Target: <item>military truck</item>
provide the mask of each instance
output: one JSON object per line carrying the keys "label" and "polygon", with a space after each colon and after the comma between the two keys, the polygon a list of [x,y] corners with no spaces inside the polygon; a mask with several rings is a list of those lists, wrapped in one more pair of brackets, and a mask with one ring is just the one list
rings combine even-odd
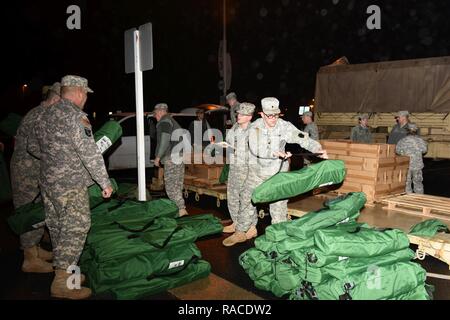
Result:
{"label": "military truck", "polygon": [[411,121],[417,124],[420,128],[422,137],[429,143],[429,150],[426,157],[435,158],[450,159],[450,56],[433,58],[360,64],[337,63],[320,68],[317,75],[315,98],[315,120],[319,127],[322,139],[349,139],[351,127],[357,125],[359,113],[368,113],[370,117],[369,124],[373,129],[376,142],[385,143],[389,132],[395,123],[395,114],[401,110],[408,110],[411,114]]}

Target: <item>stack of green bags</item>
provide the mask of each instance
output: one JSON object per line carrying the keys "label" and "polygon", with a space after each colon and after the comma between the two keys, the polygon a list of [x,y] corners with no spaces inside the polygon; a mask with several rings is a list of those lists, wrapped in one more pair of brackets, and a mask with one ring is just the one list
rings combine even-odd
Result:
{"label": "stack of green bags", "polygon": [[171,201],[166,199],[144,202],[129,199],[125,200],[116,200],[112,199],[96,206],[92,211],[91,222],[92,226],[87,238],[85,247],[80,259],[80,265],[89,282],[89,287],[97,294],[109,293],[118,299],[135,299],[165,291],[172,288],[177,287],[209,275],[211,268],[208,262],[201,260],[201,253],[195,244],[196,240],[205,236],[221,233],[223,229],[220,220],[211,215],[203,215],[178,218],[178,207]]}
{"label": "stack of green bags", "polygon": [[341,299],[368,300],[396,299],[403,300],[421,300],[430,299],[425,283],[426,273],[418,264],[411,262],[415,255],[409,248],[409,241],[406,234],[399,230],[379,230],[356,222],[360,212],[366,201],[364,193],[351,193],[342,197],[326,202],[323,209],[308,214],[299,219],[270,226],[266,230],[266,234],[255,240],[255,247],[243,253],[240,257],[240,264],[254,282],[257,288],[271,292],[278,297],[288,297],[293,300],[337,300]]}

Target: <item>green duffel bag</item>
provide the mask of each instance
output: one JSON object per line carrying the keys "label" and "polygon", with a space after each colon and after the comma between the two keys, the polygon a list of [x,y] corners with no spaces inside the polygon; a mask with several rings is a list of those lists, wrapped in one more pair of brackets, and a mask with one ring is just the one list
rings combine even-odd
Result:
{"label": "green duffel bag", "polygon": [[275,175],[261,184],[253,191],[252,198],[253,203],[269,203],[294,197],[305,193],[320,187],[338,184],[343,182],[346,173],[344,161],[338,160],[327,160],[319,163],[308,166],[298,171],[286,172],[282,172]]}
{"label": "green duffel bag", "polygon": [[300,218],[293,221],[287,226],[286,230],[287,234],[291,236],[305,239],[311,237],[318,230],[333,226],[344,222],[355,221],[359,216],[359,212],[364,206],[366,202],[366,197],[364,193],[350,193],[346,195],[325,203],[325,207],[318,211],[311,212]]}
{"label": "green duffel bag", "polygon": [[302,281],[301,275],[299,271],[291,261],[288,257],[275,262],[273,266],[273,271],[275,276],[270,290],[274,295],[278,297],[282,297],[288,294],[294,290],[299,287],[299,286]]}
{"label": "green duffel bag", "polygon": [[415,257],[415,253],[408,248],[404,249],[379,256],[366,258],[354,258],[342,259],[342,260],[325,266],[321,268],[322,272],[326,273],[337,279],[345,279],[349,275],[362,273],[366,271],[369,266],[378,266],[378,267],[390,265],[400,262],[407,262],[413,260]]}
{"label": "green duffel bag", "polygon": [[311,237],[307,239],[302,239],[291,237],[279,242],[275,243],[276,251],[281,254],[286,254],[297,251],[301,251],[311,247],[314,245],[314,239],[315,238]]}
{"label": "green duffel bag", "polygon": [[377,256],[404,249],[409,247],[409,240],[406,234],[400,230],[382,230],[363,228],[359,228],[355,231],[347,231],[336,228],[319,230],[314,235],[315,245],[317,249],[316,255],[350,257],[370,257]]}
{"label": "green duffel bag", "polygon": [[359,274],[349,275],[345,280],[333,279],[314,287],[315,291],[315,296],[309,297],[320,300],[378,300],[395,299],[399,296],[409,293],[421,285],[425,286],[426,272],[419,264],[411,262],[400,262],[392,265],[368,268],[365,272]]}
{"label": "green duffel bag", "polygon": [[211,271],[211,267],[209,263],[202,260],[194,261],[184,266],[184,269],[173,274],[149,279],[144,278],[142,279],[120,283],[110,287],[108,291],[114,295],[118,300],[132,300],[142,298],[160,293],[174,288],[179,287],[197,280],[208,277]]}
{"label": "green duffel bag", "polygon": [[226,183],[228,181],[229,171],[229,164],[225,164],[221,172],[221,174],[219,178],[219,183],[222,184]]}
{"label": "green duffel bag", "polygon": [[22,116],[19,115],[14,113],[9,113],[7,116],[0,121],[0,131],[4,132],[7,136],[14,137],[20,125],[22,120]]}
{"label": "green duffel bag", "polygon": [[277,251],[276,244],[276,242],[270,241],[267,239],[266,235],[263,235],[256,238],[254,244],[255,242],[255,248],[264,252],[269,253],[267,252]]}
{"label": "green duffel bag", "polygon": [[223,230],[223,226],[220,220],[211,214],[203,214],[199,215],[183,217],[177,220],[178,225],[184,228],[189,228],[193,230],[196,234],[198,239],[204,237],[217,234],[221,234]]}
{"label": "green duffel bag", "polygon": [[[342,257],[332,255],[328,256],[324,255],[319,251],[317,255],[316,254],[317,250],[314,244],[314,236],[304,240],[297,238],[289,238],[292,239],[297,239],[298,243],[302,241],[308,243],[301,248],[297,247],[289,253],[294,262],[300,265],[307,263],[309,267],[320,268],[324,266],[341,260]],[[362,228],[371,228],[366,224],[360,223],[354,222],[343,223],[332,227],[330,227],[323,230],[338,230],[344,232],[353,232]],[[290,248],[294,248],[291,245]],[[285,252],[280,250],[279,250],[281,252]]]}
{"label": "green duffel bag", "polygon": [[430,219],[432,220],[427,220],[415,225],[411,229],[409,233],[416,236],[431,237],[435,236],[438,233],[443,232],[447,233],[450,232],[448,227],[446,224],[439,220],[435,219]]}
{"label": "green duffel bag", "polygon": [[186,229],[178,226],[175,219],[168,218],[158,218],[153,221],[152,225],[143,232],[137,232],[125,230],[120,230],[120,225],[118,225],[114,233],[109,230],[103,230],[98,233],[88,235],[86,243],[87,245],[85,249],[90,251],[90,255],[98,264],[107,263],[119,263],[131,257],[141,255],[149,252],[162,250],[182,244],[195,242],[197,238],[195,232],[190,229]]}
{"label": "green duffel bag", "polygon": [[268,241],[278,242],[288,238],[290,237],[287,233],[286,231],[287,227],[293,223],[292,221],[286,221],[281,223],[273,224],[271,225],[266,228],[265,233],[266,237]]}
{"label": "green duffel bag", "polygon": [[193,259],[201,259],[201,254],[197,247],[193,243],[189,243],[171,247],[165,250],[154,251],[137,256],[132,257],[119,264],[112,264],[108,263],[100,264],[93,262],[93,265],[88,268],[89,272],[84,274],[88,277],[90,287],[94,292],[99,293],[107,291],[110,286],[118,283],[151,277],[155,277],[164,276],[181,270],[183,266],[189,263]]}
{"label": "green duffel bag", "polygon": [[96,131],[94,135],[94,139],[96,142],[98,148],[102,154],[106,152],[111,146],[121,138],[122,134],[122,127],[117,121],[111,120],[104,124],[101,128]]}

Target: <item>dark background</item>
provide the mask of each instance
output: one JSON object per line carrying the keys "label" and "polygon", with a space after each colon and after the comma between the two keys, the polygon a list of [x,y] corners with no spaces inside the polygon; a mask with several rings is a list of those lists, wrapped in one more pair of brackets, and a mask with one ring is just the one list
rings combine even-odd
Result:
{"label": "dark background", "polygon": [[[156,102],[166,101],[173,111],[203,103],[219,103],[218,47],[222,34],[222,0],[169,0],[123,1],[90,0],[42,1],[17,1],[2,5],[2,36],[1,117],[11,111],[22,114],[39,103],[42,85],[54,83],[67,73],[85,76],[94,90],[87,103],[87,112],[96,111],[99,117],[115,110],[131,111],[135,108],[134,95],[134,76],[124,74],[124,53],[123,34],[125,30],[150,21],[153,25],[154,47],[154,70],[144,73],[145,110],[150,110]],[[277,96],[288,111],[297,112],[296,106],[307,104],[314,97],[315,75],[319,68],[345,55],[351,63],[357,63],[450,55],[450,1],[400,0],[383,1],[347,0],[228,0],[228,44],[232,59],[233,73],[231,90],[237,92],[240,100],[258,104],[263,96]],[[369,31],[366,27],[367,7],[372,4],[380,5],[382,13],[382,30]],[[67,30],[67,7],[72,4],[81,6],[81,30]],[[29,85],[24,94],[22,90],[23,83]]]}

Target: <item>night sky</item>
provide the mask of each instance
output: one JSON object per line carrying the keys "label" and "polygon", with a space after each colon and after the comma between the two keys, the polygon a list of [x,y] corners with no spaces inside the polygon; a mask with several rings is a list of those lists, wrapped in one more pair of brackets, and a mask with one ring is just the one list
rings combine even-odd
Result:
{"label": "night sky", "polygon": [[[153,22],[154,50],[154,70],[144,72],[144,108],[149,111],[156,102],[167,102],[173,111],[203,103],[218,103],[221,92],[219,88],[218,49],[222,34],[222,0],[170,0],[120,1],[92,0],[42,1],[18,1],[2,5],[2,74],[1,81],[2,115],[12,111],[22,114],[39,103],[41,86],[59,80],[64,74],[77,74],[88,78],[90,86],[95,92],[88,100],[87,111],[106,115],[108,111],[131,111],[135,108],[134,95],[134,75],[125,75],[123,34],[125,30],[149,22]],[[293,109],[308,102],[314,97],[315,75],[321,66],[331,63],[342,56],[346,56],[351,63],[358,63],[443,56],[450,55],[450,1],[400,0],[383,1],[347,0],[228,0],[228,45],[232,60],[233,74],[231,90],[237,92],[240,100],[259,104],[260,99],[266,96],[277,96],[284,106]],[[373,31],[366,29],[367,7],[373,4],[380,5],[382,14],[382,29]],[[66,26],[67,14],[66,9],[71,3],[81,6],[81,30],[68,30]],[[29,85],[24,95],[20,87],[25,83]]]}

